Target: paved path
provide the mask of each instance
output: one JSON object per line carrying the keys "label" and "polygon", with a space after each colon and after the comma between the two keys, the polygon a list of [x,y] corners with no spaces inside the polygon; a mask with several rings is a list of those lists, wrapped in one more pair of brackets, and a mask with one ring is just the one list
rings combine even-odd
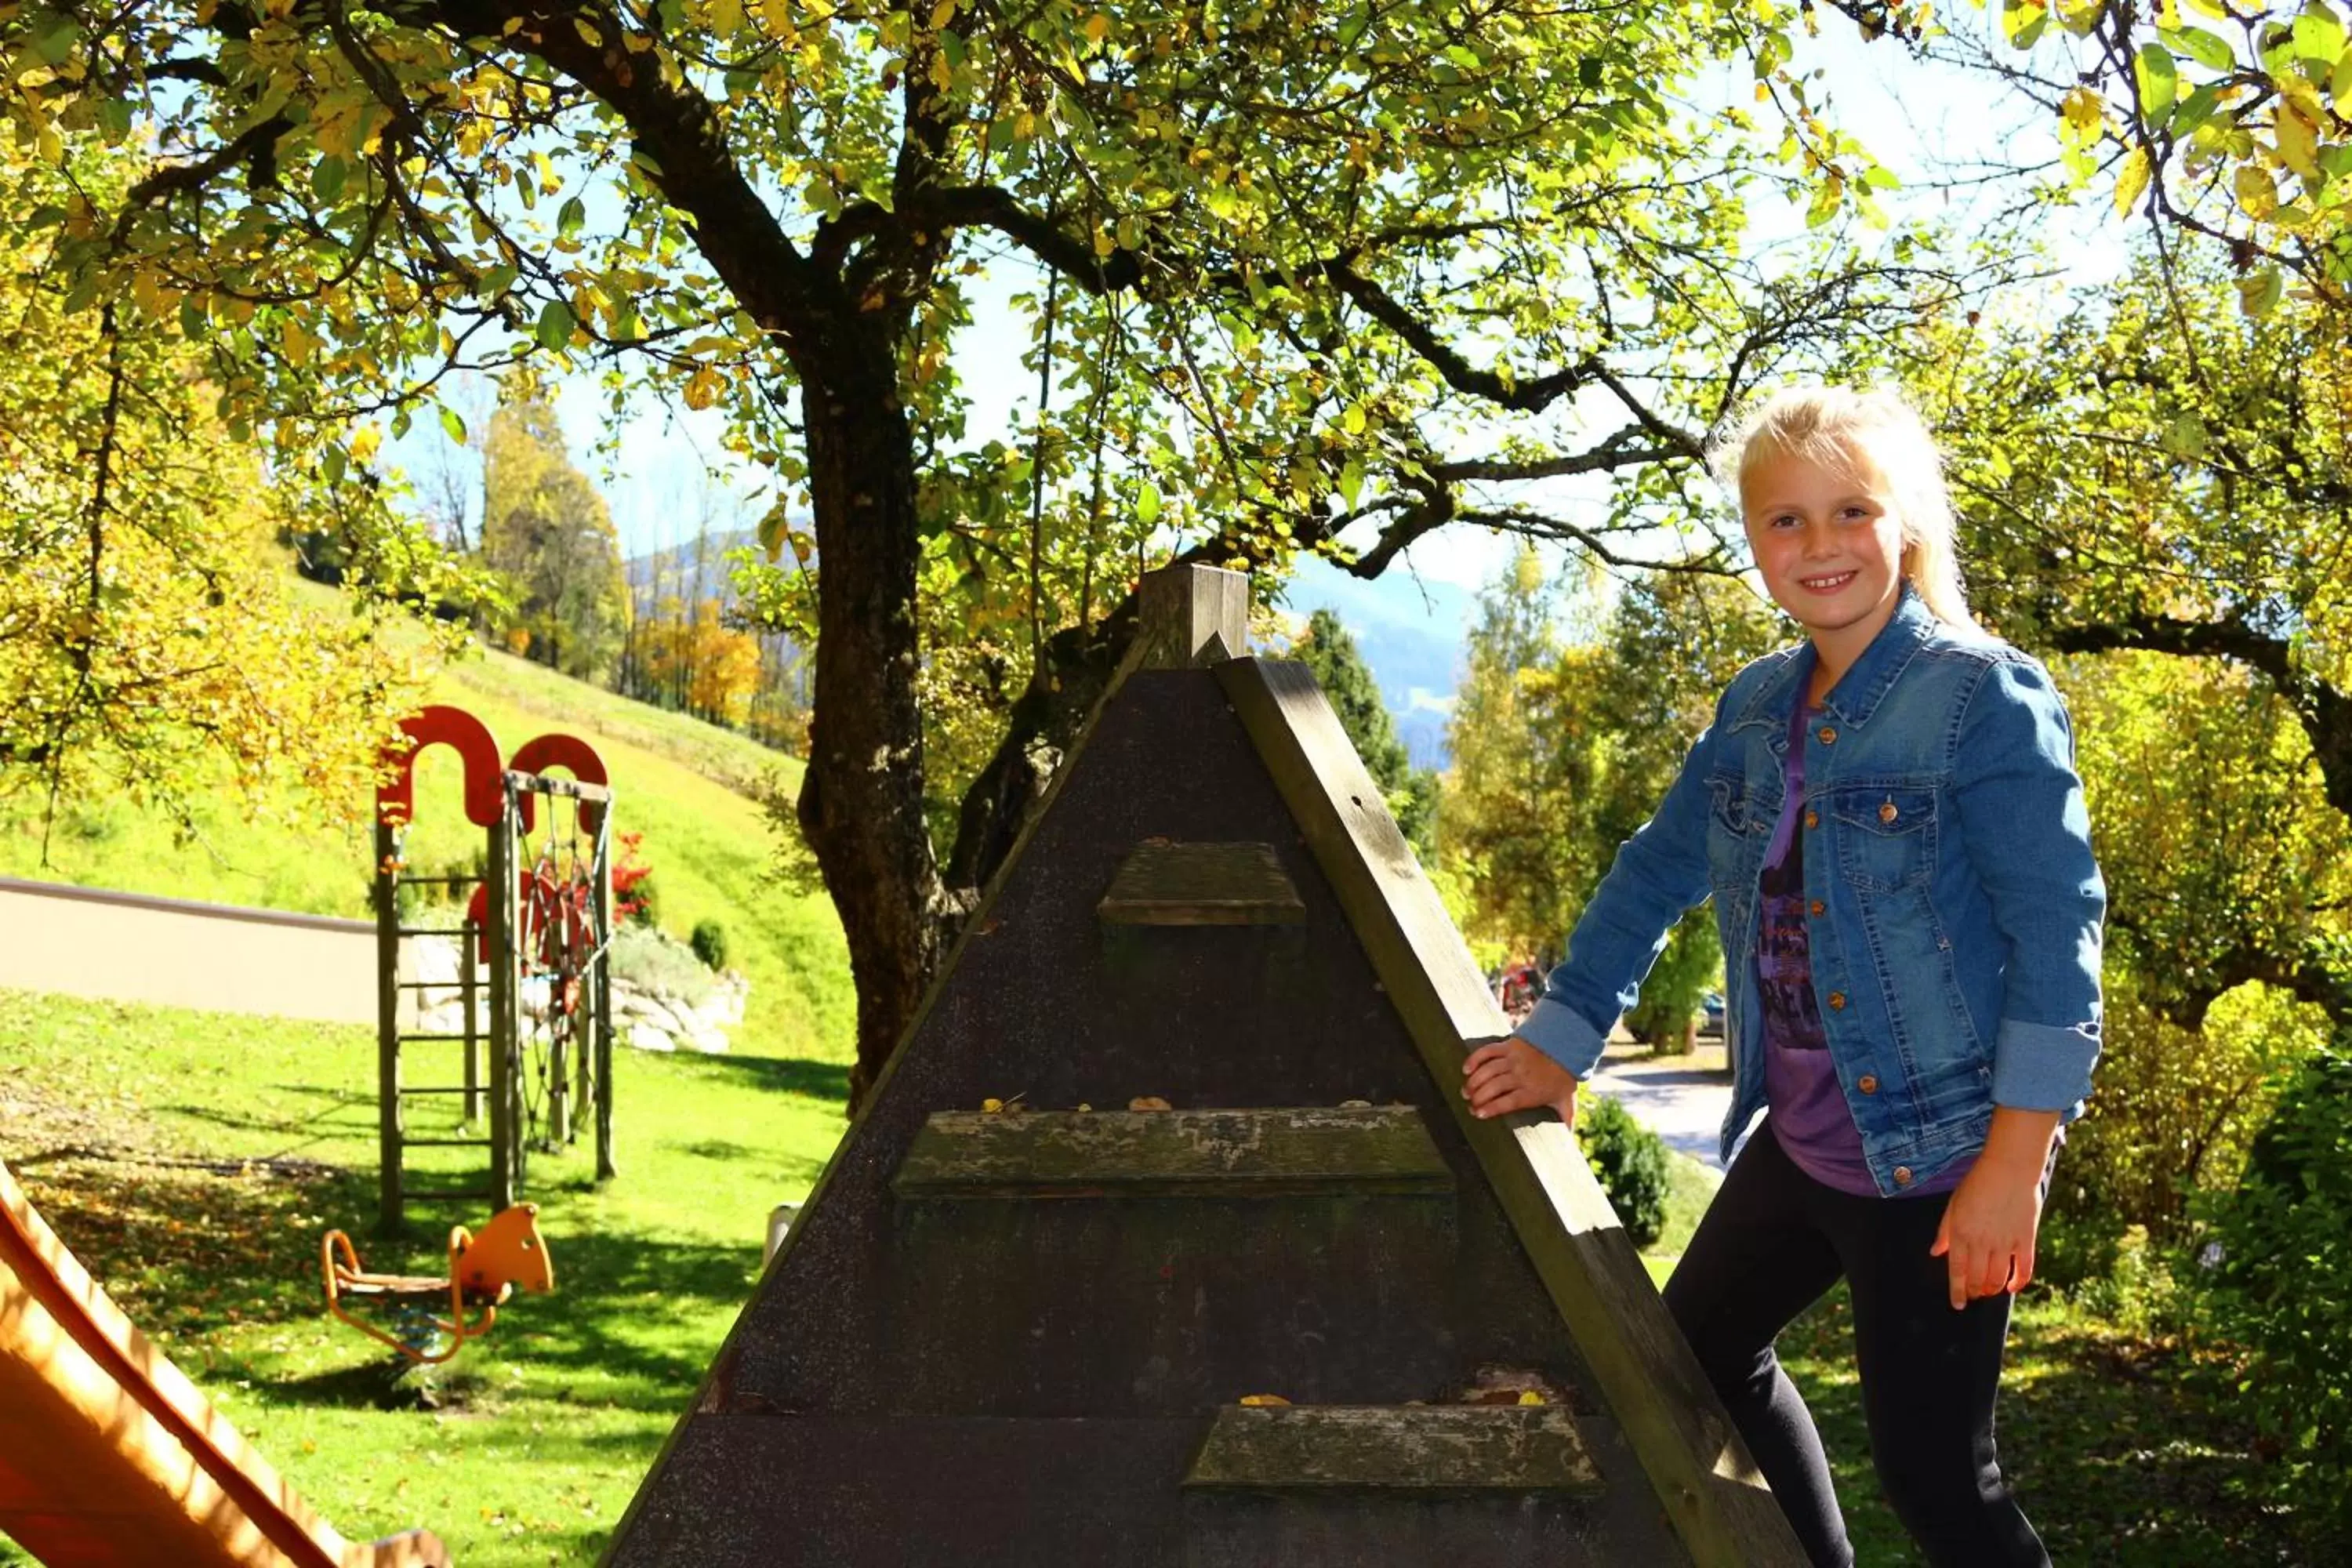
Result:
{"label": "paved path", "polygon": [[0,986],[200,1009],[262,1014],[373,1026],[377,1016],[376,938],[373,923],[0,878]]}
{"label": "paved path", "polygon": [[1731,1082],[1721,1041],[1703,1039],[1696,1054],[1655,1058],[1644,1046],[1612,1039],[1601,1066],[1590,1081],[1591,1089],[1617,1100],[1640,1123],[1659,1134],[1668,1145],[1698,1160],[1719,1173],[1723,1168],[1718,1145],[1721,1124],[1730,1107]]}

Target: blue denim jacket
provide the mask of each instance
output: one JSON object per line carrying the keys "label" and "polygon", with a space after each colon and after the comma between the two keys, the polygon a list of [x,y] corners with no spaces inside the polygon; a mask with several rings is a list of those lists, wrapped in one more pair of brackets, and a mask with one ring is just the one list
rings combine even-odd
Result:
{"label": "blue denim jacket", "polygon": [[[1895,616],[1835,686],[1805,731],[1803,866],[1814,986],[1832,1058],[1880,1193],[1894,1195],[1982,1146],[1996,1104],[2079,1114],[2100,1047],[2103,881],[2094,860],[2068,716],[2044,668],[2004,642],[1944,626],[1906,586]],[[1790,721],[1813,664],[1810,643],[1759,659],[1733,679],[1654,817],[1622,847],[1519,1034],[1582,1079],[1597,1065],[1608,1026],[1631,1005],[1675,919],[1712,894],[1727,963],[1726,1037],[1731,1045],[1736,1092],[1722,1134],[1725,1157],[1765,1101],[1762,1022],[1754,960],[1761,860],[1781,808]]]}

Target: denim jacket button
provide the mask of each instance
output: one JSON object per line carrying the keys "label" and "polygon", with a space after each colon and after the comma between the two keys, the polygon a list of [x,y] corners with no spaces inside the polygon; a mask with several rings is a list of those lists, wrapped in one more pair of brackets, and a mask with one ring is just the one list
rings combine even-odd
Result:
{"label": "denim jacket button", "polygon": [[1893,1173],[1895,1182],[1899,1186],[1907,1186],[1913,1182],[1914,1174],[1909,1166],[1897,1166]]}
{"label": "denim jacket button", "polygon": [[1838,732],[1833,727],[1824,726],[1818,731],[1818,738],[1823,745],[1833,745],[1838,738]]}
{"label": "denim jacket button", "polygon": [[1874,1095],[1878,1089],[1878,1081],[1874,1075],[1865,1074],[1857,1079],[1856,1087],[1864,1095]]}
{"label": "denim jacket button", "polygon": [[1842,1011],[1846,1005],[1846,994],[1841,991],[1832,991],[1826,1000],[1832,1010]]}
{"label": "denim jacket button", "polygon": [[1818,828],[1819,819],[1818,812],[1809,808],[1804,815],[1804,826],[1809,829]]}
{"label": "denim jacket button", "polygon": [[1824,901],[1815,899],[1809,903],[1809,911],[1812,916],[1819,917],[1825,913],[1826,907]]}

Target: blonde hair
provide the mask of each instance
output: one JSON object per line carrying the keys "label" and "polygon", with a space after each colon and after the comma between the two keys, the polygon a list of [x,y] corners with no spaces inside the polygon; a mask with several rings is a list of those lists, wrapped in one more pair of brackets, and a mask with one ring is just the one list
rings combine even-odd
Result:
{"label": "blonde hair", "polygon": [[1977,625],[1968,606],[1957,552],[1954,512],[1944,478],[1944,455],[1924,421],[1899,391],[1884,385],[1863,390],[1831,386],[1790,387],[1771,395],[1709,447],[1707,461],[1717,480],[1738,498],[1746,472],[1766,455],[1790,456],[1838,472],[1852,472],[1857,454],[1865,456],[1886,479],[1896,503],[1901,529],[1903,574],[1935,617],[1956,627],[1973,628]]}

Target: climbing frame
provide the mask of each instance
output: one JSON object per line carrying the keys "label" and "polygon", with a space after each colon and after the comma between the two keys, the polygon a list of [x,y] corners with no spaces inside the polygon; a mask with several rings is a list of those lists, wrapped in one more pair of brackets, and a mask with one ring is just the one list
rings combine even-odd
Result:
{"label": "climbing frame", "polygon": [[[403,740],[387,751],[374,822],[374,899],[378,925],[380,1227],[399,1230],[409,1205],[430,1202],[503,1211],[523,1192],[530,1152],[568,1147],[584,1123],[594,1129],[597,1180],[613,1176],[611,1074],[613,1034],[608,946],[612,928],[610,788],[602,760],[587,743],[563,733],[537,736],[502,763],[496,740],[477,717],[436,704],[403,721]],[[404,847],[413,816],[415,756],[436,743],[451,747],[463,762],[465,814],[484,834],[484,875],[412,875]],[[403,889],[471,889],[456,924],[416,923],[403,909]],[[457,980],[426,979],[401,958],[425,940],[456,942]],[[412,1150],[481,1150],[480,1176],[415,1172]],[[404,998],[457,990],[458,1027],[425,1027]],[[410,1078],[420,1047],[432,1052],[442,1070],[424,1083]]]}

